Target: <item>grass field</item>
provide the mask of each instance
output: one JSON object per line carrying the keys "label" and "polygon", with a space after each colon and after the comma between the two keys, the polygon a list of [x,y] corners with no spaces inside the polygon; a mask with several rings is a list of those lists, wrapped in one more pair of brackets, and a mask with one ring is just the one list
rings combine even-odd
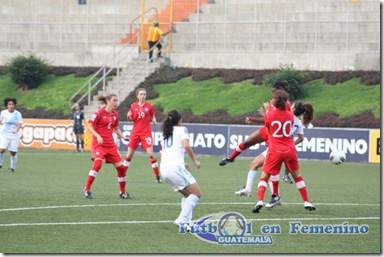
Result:
{"label": "grass field", "polygon": [[[250,160],[246,158],[238,158],[235,162],[223,167],[218,166],[219,157],[198,156],[203,166],[200,170],[191,170],[201,187],[203,196],[194,211],[194,219],[198,219],[209,214],[221,212],[237,212],[243,215],[248,222],[252,222],[253,234],[261,235],[260,226],[267,224],[281,225],[281,234],[272,234],[273,245],[218,245],[203,241],[191,234],[179,234],[178,229],[173,223],[180,210],[180,194],[173,192],[168,184],[156,184],[147,156],[137,153],[134,157],[128,176],[127,190],[135,199],[125,200],[119,198],[116,172],[111,165],[104,165],[92,187],[93,200],[85,199],[82,192],[91,164],[89,152],[83,153],[74,153],[69,151],[20,149],[17,171],[13,174],[7,170],[9,166],[9,153],[6,152],[3,167],[0,172],[0,252],[5,253],[202,253],[246,253],[250,254],[267,253],[381,253],[381,173],[379,164],[345,163],[339,166],[334,165],[329,162],[311,161],[301,161],[301,172],[306,182],[310,199],[317,207],[317,211],[309,212],[304,209],[300,196],[294,185],[282,183],[280,188],[283,204],[272,209],[263,208],[259,214],[251,213],[255,203],[255,188],[251,198],[235,197],[234,192],[242,187],[245,182]],[[351,235],[329,234],[325,235],[289,234],[289,221],[299,221],[305,224],[340,225],[344,222],[369,226],[369,233]],[[268,189],[265,200],[269,201],[270,193]]]}

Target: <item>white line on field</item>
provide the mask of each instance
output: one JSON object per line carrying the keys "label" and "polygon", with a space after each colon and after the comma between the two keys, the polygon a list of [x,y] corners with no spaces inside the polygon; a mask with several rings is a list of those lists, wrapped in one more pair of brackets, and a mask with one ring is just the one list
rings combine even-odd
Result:
{"label": "white line on field", "polygon": [[[124,204],[99,204],[77,205],[72,205],[52,206],[30,207],[10,208],[4,209],[0,209],[0,212],[13,211],[33,210],[50,209],[70,208],[105,207],[128,206],[179,206],[181,203],[128,203]],[[380,204],[373,204],[351,203],[314,203],[317,205],[341,206],[369,206],[380,207]],[[202,202],[198,205],[254,205],[256,202]],[[303,205],[303,203],[294,203],[284,202],[284,205]]]}
{"label": "white line on field", "polygon": [[[159,221],[112,221],[90,222],[65,222],[43,223],[20,223],[0,224],[0,227],[28,226],[42,226],[63,225],[98,225],[105,224],[103,225],[114,224],[149,224],[166,223],[170,223],[174,220],[161,220]],[[256,219],[247,219],[247,221],[301,221],[305,220],[307,221],[312,220],[316,221],[323,220],[327,221],[332,220],[345,220],[343,221],[350,220],[380,220],[380,217],[344,217],[322,218],[305,218],[301,217],[299,218],[288,218]]]}

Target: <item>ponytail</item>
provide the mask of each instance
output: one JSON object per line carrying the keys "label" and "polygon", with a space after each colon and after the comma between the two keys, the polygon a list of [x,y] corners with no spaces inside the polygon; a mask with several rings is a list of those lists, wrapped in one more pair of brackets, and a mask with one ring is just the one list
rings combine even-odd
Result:
{"label": "ponytail", "polygon": [[161,127],[163,134],[163,136],[164,140],[168,139],[173,133],[173,127],[178,124],[178,123],[181,118],[181,114],[176,110],[171,110],[168,114],[166,118],[163,122]]}

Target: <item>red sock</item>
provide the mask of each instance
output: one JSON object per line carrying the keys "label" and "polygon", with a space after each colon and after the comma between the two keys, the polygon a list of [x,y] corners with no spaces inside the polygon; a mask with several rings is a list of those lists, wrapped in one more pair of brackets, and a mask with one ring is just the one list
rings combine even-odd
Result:
{"label": "red sock", "polygon": [[231,160],[233,160],[245,150],[246,150],[246,149],[243,144],[244,143],[240,143],[233,152],[229,158]]}
{"label": "red sock", "polygon": [[98,159],[94,161],[94,164],[92,168],[89,173],[86,184],[85,189],[85,190],[89,191],[91,187],[91,186],[95,179],[102,165],[102,160]]}
{"label": "red sock", "polygon": [[157,160],[155,157],[154,159],[152,159],[150,160],[151,164],[152,167],[156,178],[159,176],[159,170]]}
{"label": "red sock", "polygon": [[124,166],[122,165],[116,168],[117,172],[119,186],[120,188],[120,192],[123,193],[125,192],[126,180],[126,170]]}
{"label": "red sock", "polygon": [[308,201],[309,203],[309,199],[307,191],[305,185],[304,179],[300,176],[295,179],[296,186],[298,189],[300,193],[303,200],[304,201]]}
{"label": "red sock", "polygon": [[265,193],[267,186],[267,179],[265,178],[260,178],[258,185],[258,201],[263,201]]}

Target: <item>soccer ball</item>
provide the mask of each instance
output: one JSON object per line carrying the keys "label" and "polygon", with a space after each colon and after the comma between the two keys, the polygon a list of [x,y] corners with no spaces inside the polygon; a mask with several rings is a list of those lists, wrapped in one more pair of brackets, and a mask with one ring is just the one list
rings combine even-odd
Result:
{"label": "soccer ball", "polygon": [[335,150],[331,152],[329,157],[331,162],[334,164],[339,165],[343,163],[346,159],[346,155],[343,151],[339,150]]}

